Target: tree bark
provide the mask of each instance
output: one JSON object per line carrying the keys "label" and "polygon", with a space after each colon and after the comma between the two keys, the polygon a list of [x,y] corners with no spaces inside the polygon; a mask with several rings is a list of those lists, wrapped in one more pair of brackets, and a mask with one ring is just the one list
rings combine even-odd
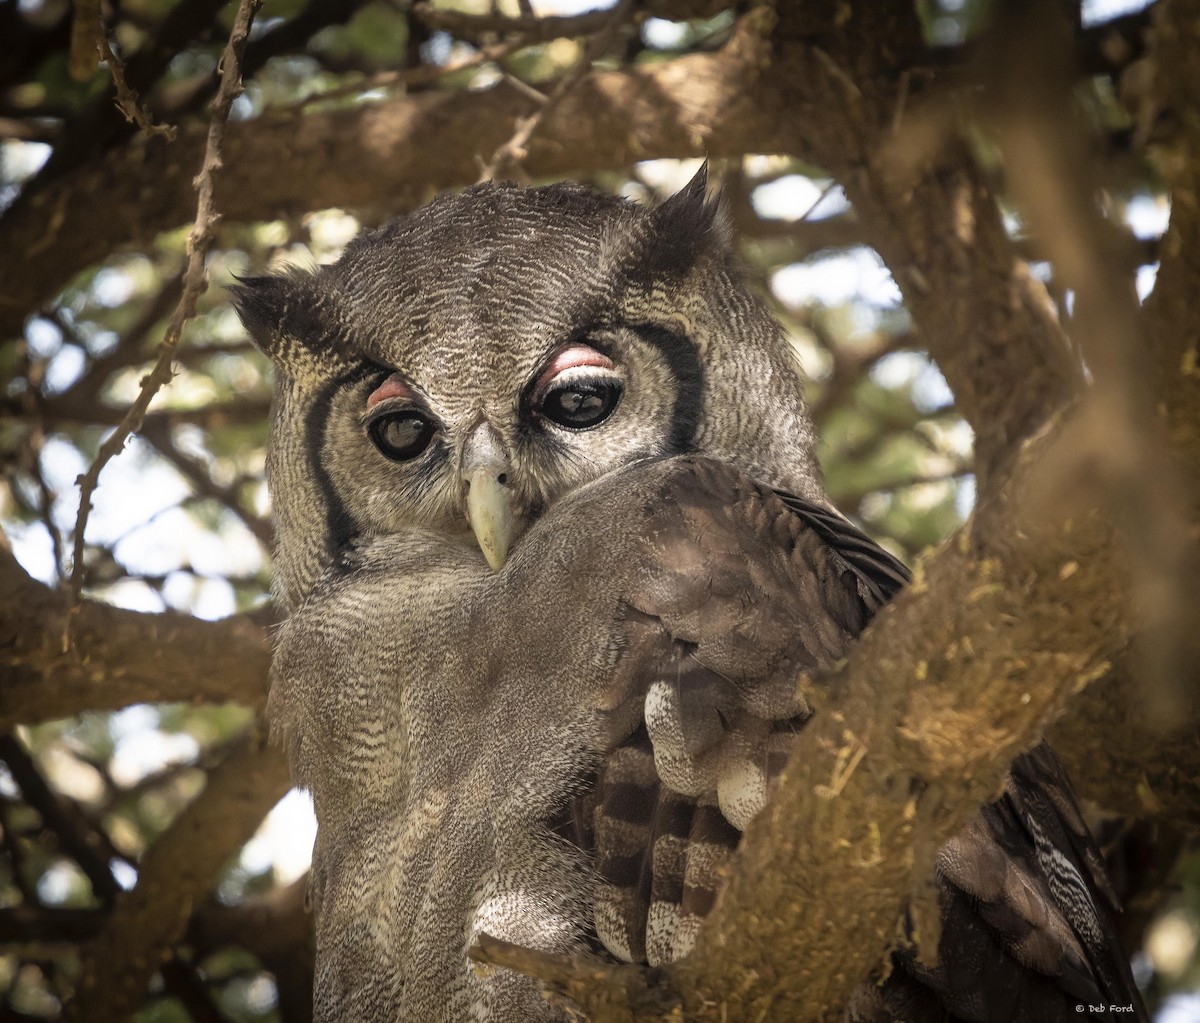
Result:
{"label": "tree bark", "polygon": [[241,703],[258,710],[265,706],[271,645],[265,630],[244,615],[212,623],[178,613],[150,614],[128,611],[87,599],[71,612],[67,595],[32,580],[6,547],[0,547],[0,647],[5,661],[0,683],[0,732],[24,724],[73,716],[89,710],[114,710],[139,702]]}

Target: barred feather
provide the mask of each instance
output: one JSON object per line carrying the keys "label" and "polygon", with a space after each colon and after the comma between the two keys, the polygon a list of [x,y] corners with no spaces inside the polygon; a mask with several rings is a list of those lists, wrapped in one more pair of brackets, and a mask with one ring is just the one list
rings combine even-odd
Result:
{"label": "barred feather", "polygon": [[[906,568],[832,510],[756,486],[727,467],[696,461],[689,485],[681,487],[678,535],[663,531],[660,545],[691,544],[692,558],[667,559],[677,570],[642,610],[653,613],[671,640],[654,676],[644,679],[644,724],[609,758],[595,805],[597,862],[606,894],[597,903],[597,929],[602,942],[621,959],[662,965],[686,955],[714,902],[743,830],[763,805],[808,714],[794,688],[800,673],[829,668],[876,611],[909,579]],[[1078,1006],[1129,1005],[1136,1018],[1146,1018],[1110,918],[1116,904],[1100,857],[1061,768],[1045,744],[1016,760],[1001,798],[983,809],[939,854],[937,866],[944,929],[937,967],[927,967],[908,953],[897,953],[895,970],[883,985],[862,990],[846,1018],[865,1023],[907,1019],[945,1023],[1009,1023],[1089,1018]],[[758,536],[772,549],[746,569],[728,557],[725,530]],[[764,649],[788,649],[788,662],[764,666],[745,645],[758,640]],[[760,614],[766,603],[786,609],[782,619]],[[791,642],[783,642],[773,628],[791,629]],[[753,633],[744,621],[753,608]]]}

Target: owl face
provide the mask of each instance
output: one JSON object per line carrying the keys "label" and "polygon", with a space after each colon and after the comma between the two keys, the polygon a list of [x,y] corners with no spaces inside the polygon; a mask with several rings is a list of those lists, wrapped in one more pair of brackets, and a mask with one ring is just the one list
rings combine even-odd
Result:
{"label": "owl face", "polygon": [[584,331],[567,331],[546,312],[531,320],[523,339],[520,324],[482,326],[464,315],[450,336],[461,342],[447,346],[439,365],[428,365],[418,345],[386,344],[372,350],[373,366],[357,371],[331,394],[320,456],[346,512],[364,534],[388,534],[416,525],[477,542],[496,568],[525,525],[560,495],[633,460],[674,450],[691,429],[676,418],[688,416],[696,381],[682,382],[673,372],[658,331],[639,330],[607,319],[590,323]]}
{"label": "owl face", "polygon": [[797,376],[773,318],[737,279],[715,204],[706,201],[703,172],[687,189],[653,210],[569,184],[531,190],[488,185],[440,198],[417,213],[360,236],[337,263],[312,275],[293,274],[247,282],[236,294],[243,321],[280,370],[271,469],[283,597],[291,600],[354,539],[421,527],[474,546],[498,570],[525,527],[559,497],[632,461],[696,450],[733,461],[767,480],[803,493],[817,486]]}

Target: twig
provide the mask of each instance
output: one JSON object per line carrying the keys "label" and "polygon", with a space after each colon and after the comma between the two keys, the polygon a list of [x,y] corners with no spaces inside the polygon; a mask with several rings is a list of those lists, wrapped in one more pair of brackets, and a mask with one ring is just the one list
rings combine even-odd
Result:
{"label": "twig", "polygon": [[886,480],[874,485],[850,490],[838,490],[833,496],[837,505],[844,510],[857,508],[868,495],[878,493],[892,493],[928,485],[961,481],[971,474],[971,467],[956,464],[945,471],[914,474],[906,477]]}
{"label": "twig", "polygon": [[994,28],[982,69],[988,89],[982,110],[1004,156],[1007,180],[1020,213],[1045,246],[1057,280],[1075,292],[1071,329],[1092,378],[1089,428],[1076,435],[1076,447],[1059,450],[1063,462],[1045,474],[1046,489],[1027,511],[1034,518],[1050,507],[1093,499],[1099,488],[1108,507],[1118,510],[1133,568],[1132,599],[1143,616],[1147,707],[1165,726],[1177,720],[1190,698],[1180,685],[1190,669],[1189,638],[1197,591],[1192,560],[1188,500],[1175,466],[1166,452],[1158,415],[1159,398],[1146,371],[1146,346],[1127,247],[1093,199],[1107,183],[1095,172],[1089,134],[1074,105],[1074,69],[1065,56],[1072,29],[1059,10],[1035,5],[1013,5]]}
{"label": "twig", "polygon": [[124,64],[113,51],[103,21],[100,0],[75,0],[69,59],[69,72],[76,81],[87,82],[95,73],[102,55],[109,69],[116,93],[115,104],[128,121],[135,124],[144,132],[174,138],[175,128],[155,123],[141,106],[137,92],[129,86],[124,73]]}
{"label": "twig", "polygon": [[595,10],[576,15],[538,17],[523,14],[519,17],[510,17],[493,13],[478,15],[437,8],[428,3],[418,3],[413,6],[412,13],[419,21],[433,29],[444,31],[469,42],[495,35],[520,38],[522,46],[554,39],[585,36],[604,30],[612,17],[609,10]]}
{"label": "twig", "polygon": [[836,180],[831,180],[821,191],[815,200],[809,205],[805,211],[798,219],[795,223],[804,223],[809,221],[811,217],[828,196],[841,186]]}
{"label": "twig", "polygon": [[237,749],[241,740],[240,736],[233,739],[220,741],[204,747],[194,759],[171,762],[127,785],[118,784],[106,771],[106,764],[86,761],[104,777],[109,790],[101,809],[104,814],[111,813],[115,808],[135,803],[147,794],[178,781],[184,775],[196,772],[210,773],[228,756]]}
{"label": "twig", "polygon": [[826,68],[834,79],[843,87],[849,99],[860,102],[864,99],[862,91],[854,80],[850,76],[834,59],[827,51],[819,47],[813,47],[812,52]]}
{"label": "twig", "polygon": [[591,39],[574,65],[558,81],[553,89],[533,114],[519,120],[512,135],[481,168],[480,181],[490,181],[501,175],[515,171],[526,157],[529,140],[545,118],[588,71],[596,59],[603,54],[629,16],[633,6],[632,0],[621,0],[614,8],[603,29]]}
{"label": "twig", "polygon": [[[92,359],[83,373],[62,396],[73,403],[95,398],[116,370],[136,364],[148,358],[142,349],[146,337],[157,323],[178,303],[182,285],[182,268],[146,302],[132,324],[119,338],[116,345],[105,354]],[[62,330],[65,325],[60,310],[53,309],[46,312]]]}
{"label": "twig", "polygon": [[[100,473],[110,460],[122,451],[129,436],[140,427],[148,406],[156,393],[173,375],[172,362],[186,322],[194,315],[198,298],[206,289],[205,258],[214,241],[214,228],[217,218],[213,196],[215,173],[223,166],[220,151],[231,107],[242,90],[241,64],[251,24],[263,0],[241,0],[233,27],[221,61],[222,80],[214,101],[202,167],[194,182],[198,193],[197,213],[187,244],[188,263],[183,278],[183,291],[160,347],[156,363],[142,384],[141,390],[120,424],[104,442],[87,471],[79,478],[80,498],[75,530],[70,590],[71,608],[78,607],[82,592],[85,534],[93,494],[98,484]],[[70,647],[69,625],[63,639],[64,650]]]}
{"label": "twig", "polygon": [[419,66],[402,70],[381,72],[370,76],[361,81],[308,96],[296,103],[291,109],[296,112],[300,112],[316,104],[349,96],[360,96],[364,93],[397,86],[411,86],[428,84],[450,75],[478,68],[490,63],[497,63],[527,46],[529,41],[521,39],[484,47],[477,52],[454,63],[438,66],[423,64]]}
{"label": "twig", "polygon": [[879,332],[869,343],[858,342],[853,349],[837,345],[818,323],[809,322],[803,325],[831,355],[832,369],[809,404],[810,415],[817,427],[823,427],[833,412],[845,404],[852,393],[878,363],[891,354],[908,349],[919,349],[923,346],[910,330],[897,333]]}
{"label": "twig", "polygon": [[173,140],[177,131],[173,126],[157,124],[142,107],[138,93],[128,85],[124,71],[124,64],[112,49],[107,34],[101,26],[99,37],[100,50],[110,71],[116,92],[115,104],[129,123],[137,125],[142,131],[152,135],[156,134]]}
{"label": "twig", "polygon": [[53,518],[53,506],[57,495],[50,487],[46,480],[42,467],[41,456],[45,441],[45,433],[40,423],[29,437],[30,472],[38,492],[38,509],[39,517],[50,538],[54,565],[55,578],[60,584],[64,576],[64,550],[62,534]]}
{"label": "twig", "polygon": [[506,68],[502,72],[505,81],[539,106],[548,103],[548,96],[525,81]]}
{"label": "twig", "polygon": [[[181,510],[185,511],[191,507],[215,499],[203,494],[194,492],[183,497],[178,503],[161,508],[146,518],[133,524],[102,549],[111,552],[120,546],[122,542],[135,533],[150,527],[165,515]],[[125,566],[121,565],[117,568],[123,578],[128,573]],[[235,481],[235,486],[247,481],[244,476]],[[228,576],[213,577],[227,579]],[[116,562],[115,555],[111,559]]]}
{"label": "twig", "polygon": [[[264,547],[270,547],[273,539],[273,530],[269,522],[259,517],[244,506],[237,493],[236,487],[225,487],[213,479],[201,462],[179,451],[171,441],[168,430],[157,428],[152,431],[147,430],[142,434],[155,450],[195,487],[198,493],[215,501],[233,513]],[[156,427],[166,425],[159,423]]]}
{"label": "twig", "polygon": [[105,904],[111,902],[120,889],[105,858],[103,847],[109,845],[108,839],[90,826],[74,806],[53,791],[43,778],[31,756],[13,735],[0,735],[0,758],[8,767],[26,803],[36,810],[47,828],[55,834],[62,851],[71,856],[91,883],[94,895]]}

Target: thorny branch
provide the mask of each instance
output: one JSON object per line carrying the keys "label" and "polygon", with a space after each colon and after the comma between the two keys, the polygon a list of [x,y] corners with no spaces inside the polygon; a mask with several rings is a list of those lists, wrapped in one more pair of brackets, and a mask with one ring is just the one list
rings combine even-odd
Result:
{"label": "thorny branch", "polygon": [[[155,364],[121,423],[103,443],[88,469],[79,479],[80,497],[74,536],[73,560],[69,585],[72,604],[78,605],[83,587],[85,534],[93,495],[103,469],[111,459],[122,451],[128,437],[140,427],[148,406],[157,392],[173,375],[172,363],[186,323],[194,314],[198,298],[206,289],[205,260],[214,240],[214,230],[217,217],[213,196],[215,174],[222,167],[221,150],[225,127],[233,104],[242,90],[241,63],[254,16],[263,0],[241,0],[232,30],[222,58],[222,81],[213,105],[202,167],[195,181],[198,197],[196,217],[187,244],[188,261],[183,278],[183,292],[169,323]],[[64,648],[69,646],[69,634],[64,636]]]}
{"label": "thorny branch", "polygon": [[115,102],[117,107],[129,122],[138,126],[142,131],[152,134],[158,134],[168,139],[175,138],[176,130],[173,126],[158,124],[144,110],[137,92],[130,87],[125,76],[124,64],[112,49],[107,33],[102,29],[100,33],[100,48],[106,63],[110,70],[116,92]]}

